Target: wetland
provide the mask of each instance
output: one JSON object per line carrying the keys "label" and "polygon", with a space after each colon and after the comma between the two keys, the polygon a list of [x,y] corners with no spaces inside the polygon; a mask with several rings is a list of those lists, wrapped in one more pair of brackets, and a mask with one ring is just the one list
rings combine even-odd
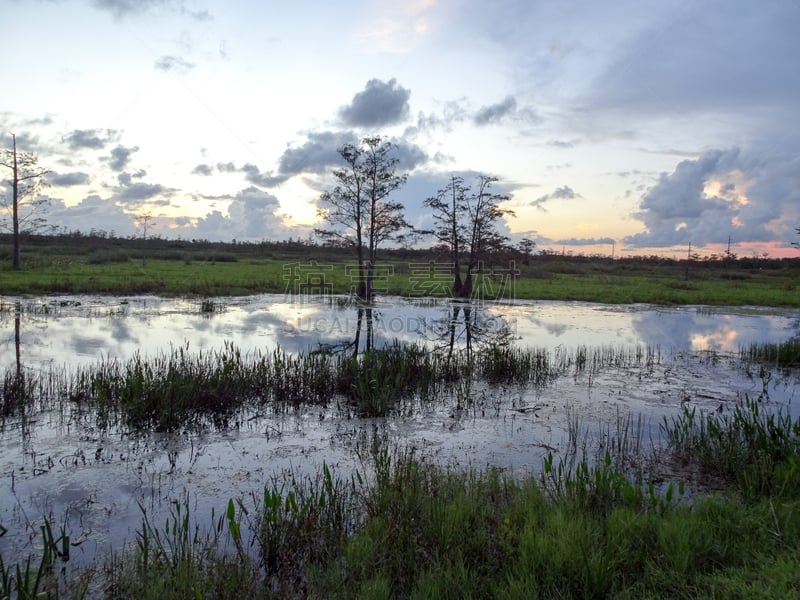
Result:
{"label": "wetland", "polygon": [[[650,498],[669,493],[679,480],[683,499],[716,489],[717,481],[652,461],[672,440],[665,424],[686,426],[686,415],[734,415],[751,401],[765,413],[797,420],[800,391],[796,357],[800,317],[789,308],[674,306],[521,300],[465,303],[439,298],[384,297],[366,309],[339,295],[259,295],[204,298],[80,295],[0,298],[0,368],[5,370],[0,438],[0,548],[6,569],[14,556],[40,556],[68,538],[69,553],[53,553],[56,581],[76,580],[101,563],[113,571],[113,557],[167,534],[212,522],[241,565],[253,560],[259,573],[274,571],[265,595],[286,596],[277,564],[288,557],[269,554],[263,536],[271,497],[291,517],[289,498],[347,497],[343,486],[398,485],[399,470],[428,465],[445,473],[473,473],[485,487],[492,477],[551,482],[551,491],[561,489],[570,470],[558,473],[556,465],[614,466],[635,480],[655,482]],[[789,361],[764,360],[763,349],[785,347],[796,354]],[[111,595],[107,583],[76,588],[89,596]],[[353,521],[342,536],[352,540],[358,525]],[[241,520],[259,514],[248,529]]]}

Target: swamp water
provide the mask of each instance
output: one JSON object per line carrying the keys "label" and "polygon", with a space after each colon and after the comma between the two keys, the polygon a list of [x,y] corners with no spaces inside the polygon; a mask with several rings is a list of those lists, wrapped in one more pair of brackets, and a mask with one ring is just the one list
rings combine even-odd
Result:
{"label": "swamp water", "polygon": [[727,411],[747,396],[779,406],[797,418],[800,387],[797,374],[750,367],[739,358],[739,350],[755,343],[780,343],[800,334],[798,312],[751,308],[620,306],[580,303],[522,301],[471,306],[431,300],[384,299],[371,311],[371,332],[366,331],[366,317],[344,299],[263,295],[200,301],[146,297],[49,297],[45,299],[0,298],[0,371],[66,377],[104,361],[168,355],[176,351],[218,353],[233,344],[246,357],[274,351],[342,353],[399,342],[421,344],[428,352],[462,353],[499,343],[542,349],[560,367],[546,386],[508,383],[463,382],[435,399],[402,401],[390,418],[360,418],[346,401],[278,409],[267,406],[235,413],[224,426],[166,432],[135,432],[113,422],[102,428],[93,412],[67,400],[4,418],[0,432],[0,524],[6,531],[0,538],[0,554],[7,561],[42,545],[37,537],[43,515],[70,531],[72,564],[91,563],[97,554],[131,541],[145,510],[152,523],[162,523],[176,503],[187,503],[199,519],[221,514],[229,499],[261,493],[265,484],[285,473],[316,473],[323,463],[344,477],[363,466],[373,434],[409,447],[439,463],[464,468],[493,466],[521,473],[538,472],[546,453],[563,454],[568,430],[581,433],[594,448],[630,417],[637,424],[645,450],[658,442],[659,423],[688,405],[703,410]]}

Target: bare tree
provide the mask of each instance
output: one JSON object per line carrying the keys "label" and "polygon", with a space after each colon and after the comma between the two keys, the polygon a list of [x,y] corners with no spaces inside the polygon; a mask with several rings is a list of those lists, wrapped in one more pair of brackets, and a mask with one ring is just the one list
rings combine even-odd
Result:
{"label": "bare tree", "polygon": [[143,252],[142,259],[142,263],[146,265],[146,243],[148,232],[148,230],[154,228],[156,225],[153,220],[153,215],[149,212],[137,215],[137,223],[142,229],[142,238],[144,242],[142,252]]}
{"label": "bare tree", "polygon": [[467,204],[466,195],[467,189],[464,185],[463,178],[453,176],[450,183],[444,188],[438,191],[437,195],[426,200],[425,205],[433,209],[433,216],[436,227],[431,233],[449,250],[451,269],[454,280],[453,289],[454,295],[459,295],[463,287],[461,276],[460,261],[462,249],[466,243],[462,223]]}
{"label": "bare tree", "polygon": [[[464,185],[463,178],[453,177],[450,184],[438,192],[436,196],[426,200],[425,205],[433,209],[433,216],[437,226],[433,233],[450,251],[453,280],[453,296],[466,298],[472,295],[474,274],[489,253],[508,248],[508,237],[501,234],[498,229],[498,222],[505,215],[514,213],[510,210],[500,208],[500,204],[510,198],[506,195],[493,193],[490,188],[498,178],[479,174],[476,183],[476,190]],[[461,271],[462,262],[466,264],[466,271],[462,280]]]}
{"label": "bare tree", "polygon": [[13,244],[13,269],[21,269],[21,233],[34,232],[42,228],[45,224],[45,220],[39,213],[39,209],[48,202],[46,198],[38,196],[38,191],[44,183],[43,177],[51,171],[38,167],[36,156],[30,153],[18,153],[16,145],[16,135],[12,134],[12,149],[0,150],[0,165],[10,169],[12,177],[8,182],[11,189],[10,206],[7,201],[3,203],[11,210],[11,228]]}
{"label": "bare tree", "polygon": [[[795,242],[797,241],[793,242],[790,244],[796,247],[796,248],[800,250],[800,242]],[[800,228],[796,228],[796,232],[799,236],[800,234]]]}
{"label": "bare tree", "polygon": [[357,257],[358,281],[357,295],[368,302],[373,296],[373,283],[379,246],[387,241],[400,238],[399,232],[408,227],[403,215],[404,205],[390,200],[390,195],[406,183],[407,175],[398,173],[398,159],[392,156],[395,146],[379,137],[363,138],[361,145],[346,144],[339,149],[339,153],[346,164],[344,168],[334,170],[333,174],[337,183],[333,189],[323,193],[320,199],[323,205],[317,212],[331,227],[314,229],[317,235],[355,248]]}

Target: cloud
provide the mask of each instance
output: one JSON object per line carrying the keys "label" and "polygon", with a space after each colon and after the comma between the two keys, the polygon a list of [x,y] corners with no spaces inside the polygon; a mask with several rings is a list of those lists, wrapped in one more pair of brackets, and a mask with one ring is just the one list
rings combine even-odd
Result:
{"label": "cloud", "polygon": [[582,198],[582,196],[573,190],[570,186],[565,185],[555,189],[552,193],[541,196],[528,204],[541,210],[546,210],[543,205],[552,200],[572,200]]}
{"label": "cloud", "polygon": [[615,244],[615,239],[608,237],[603,237],[599,238],[566,238],[553,241],[552,244],[566,246],[585,246],[602,245]]}
{"label": "cloud", "polygon": [[159,58],[155,63],[156,69],[166,72],[175,72],[184,74],[187,73],[195,67],[194,63],[189,62],[182,58],[170,55],[166,55]]}
{"label": "cloud", "polygon": [[366,52],[377,53],[407,54],[414,50],[422,40],[426,39],[435,28],[436,14],[441,8],[441,3],[435,0],[416,0],[405,2],[383,2],[374,4],[362,11],[372,13],[355,32],[355,39],[360,42]]}
{"label": "cloud", "polygon": [[87,184],[90,178],[87,173],[77,172],[59,174],[54,172],[47,175],[47,180],[51,185],[65,187]]}
{"label": "cloud", "polygon": [[87,130],[74,130],[64,138],[70,149],[74,150],[87,149],[92,149],[96,150],[105,148],[108,143],[112,143],[118,139],[118,131],[110,129],[91,129]]}
{"label": "cloud", "polygon": [[505,99],[498,103],[482,107],[478,110],[473,118],[475,125],[482,126],[499,122],[505,117],[514,113],[517,107],[517,102],[513,96],[507,96]]}
{"label": "cloud", "polygon": [[109,11],[116,19],[121,19],[131,15],[142,14],[154,7],[165,6],[169,3],[168,0],[93,0],[93,4],[99,9]]}
{"label": "cloud", "polygon": [[124,186],[127,186],[131,184],[133,178],[141,178],[146,175],[146,171],[140,170],[132,174],[125,172],[118,174],[117,178],[119,183]]}
{"label": "cloud", "polygon": [[224,173],[230,173],[235,172],[238,170],[233,162],[229,162],[227,163],[219,163],[216,165],[219,172]]}
{"label": "cloud", "polygon": [[800,203],[800,177],[797,170],[800,162],[796,157],[777,153],[766,160],[762,151],[751,152],[757,159],[735,148],[727,150],[710,150],[694,160],[685,160],[678,163],[672,173],[662,173],[655,184],[642,196],[639,209],[633,216],[644,224],[646,231],[625,238],[625,242],[635,246],[660,247],[691,244],[698,247],[716,243],[725,244],[729,237],[736,243],[767,242],[777,239],[789,239],[791,231],[789,215],[798,215],[797,208]]}
{"label": "cloud", "polygon": [[136,233],[133,217],[109,199],[104,199],[97,195],[90,195],[74,206],[67,207],[62,200],[52,198],[48,215],[48,221],[52,224],[57,224],[60,229],[67,231],[79,231],[87,233],[93,230],[111,232],[120,237],[126,237]]}
{"label": "cloud", "polygon": [[[255,164],[247,163],[240,167],[232,162],[220,162],[216,164],[216,170],[221,173],[243,173],[247,182],[261,187],[272,188],[278,186],[293,177],[303,175],[328,175],[333,169],[343,167],[343,162],[338,150],[346,144],[360,144],[360,137],[352,131],[321,131],[308,133],[304,142],[298,146],[287,148],[278,160],[278,168],[276,172],[264,172]],[[427,153],[418,145],[400,140],[385,138],[394,145],[393,156],[398,159],[398,168],[402,171],[410,171],[430,160]],[[213,171],[212,165],[200,164],[195,167],[192,173],[200,175],[210,175]]]}
{"label": "cloud", "polygon": [[410,171],[427,163],[431,158],[425,150],[421,146],[399,140],[391,140],[395,147],[394,155],[398,160],[398,168],[402,171]]}
{"label": "cloud", "polygon": [[144,201],[165,193],[170,191],[160,184],[150,184],[143,182],[137,182],[124,187],[116,197],[123,202],[137,202]]}
{"label": "cloud", "polygon": [[191,174],[205,176],[209,176],[213,174],[213,169],[210,165],[206,164],[199,164],[192,169]]}
{"label": "cloud", "polygon": [[678,4],[670,13],[633,37],[593,83],[586,100],[589,105],[627,113],[652,113],[673,115],[677,113],[752,109],[765,110],[779,106],[789,110],[797,106],[795,100],[800,94],[800,78],[788,75],[796,71],[796,58],[800,53],[800,37],[795,34],[800,25],[800,7],[794,2],[775,2],[764,5],[744,1],[732,2],[717,0],[711,2]]}
{"label": "cloud", "polygon": [[240,170],[246,174],[246,180],[253,184],[265,187],[273,187],[279,185],[285,181],[288,178],[284,176],[273,176],[266,173],[262,173],[258,167],[250,163],[246,163]]}
{"label": "cloud", "polygon": [[399,123],[407,118],[410,110],[409,106],[410,90],[399,86],[395,78],[385,82],[375,78],[368,81],[364,90],[355,94],[350,104],[340,109],[339,116],[344,124],[354,127],[377,127]]}
{"label": "cloud", "polygon": [[335,166],[341,166],[341,158],[337,150],[347,143],[357,143],[358,137],[350,131],[340,132],[325,131],[309,133],[305,142],[300,146],[286,149],[279,161],[279,172],[286,176],[290,176],[302,173],[315,173],[320,174]]}
{"label": "cloud", "polygon": [[119,145],[110,151],[112,156],[108,157],[109,162],[109,166],[112,170],[117,172],[122,171],[126,168],[130,161],[132,154],[139,150],[139,146],[131,147],[126,147]]}
{"label": "cloud", "polygon": [[197,221],[194,231],[199,238],[228,240],[235,239],[244,241],[279,240],[298,235],[297,228],[287,228],[279,214],[280,205],[276,197],[255,187],[249,187],[240,191],[232,198],[226,214],[218,210],[213,211]]}
{"label": "cloud", "polygon": [[565,149],[569,149],[574,148],[578,144],[580,140],[576,139],[570,140],[561,140],[555,139],[547,142],[547,145],[557,148]]}
{"label": "cloud", "polygon": [[424,132],[429,133],[441,131],[448,133],[452,131],[455,125],[466,121],[469,117],[469,110],[465,107],[466,99],[445,102],[439,114],[434,112],[427,114],[421,112],[418,114],[416,124],[407,127],[403,135],[404,138],[415,137],[419,134]]}

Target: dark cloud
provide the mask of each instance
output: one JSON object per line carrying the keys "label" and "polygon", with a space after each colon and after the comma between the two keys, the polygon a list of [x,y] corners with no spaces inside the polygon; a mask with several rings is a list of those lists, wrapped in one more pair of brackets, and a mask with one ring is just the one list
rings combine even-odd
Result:
{"label": "dark cloud", "polygon": [[130,161],[132,154],[139,150],[139,146],[131,147],[126,147],[119,145],[111,150],[111,154],[109,158],[109,165],[112,170],[117,172],[122,171],[126,168]]}
{"label": "dark cloud", "polygon": [[[301,145],[287,148],[278,160],[278,168],[276,172],[264,172],[255,164],[247,163],[240,167],[232,162],[220,162],[215,165],[219,173],[244,173],[246,181],[257,186],[269,188],[278,186],[292,177],[302,175],[328,175],[332,170],[343,166],[342,159],[338,151],[345,144],[360,144],[360,137],[352,131],[323,131],[308,133],[306,139]],[[401,171],[408,172],[427,162],[429,158],[426,152],[417,144],[385,138],[394,145],[393,156],[398,159],[398,167]],[[200,164],[191,172],[202,175],[210,175],[213,169],[210,165]]]}
{"label": "dark cloud", "polygon": [[602,237],[600,238],[568,238],[556,240],[552,243],[557,245],[568,246],[581,246],[604,245],[615,244],[615,239],[608,237]]}
{"label": "dark cloud", "polygon": [[126,202],[136,202],[150,199],[168,191],[160,184],[150,184],[143,182],[137,182],[129,185],[121,190],[118,195],[119,200]]}
{"label": "dark cloud", "polygon": [[480,108],[476,113],[473,120],[476,125],[482,126],[498,122],[508,115],[513,115],[517,107],[517,102],[513,96],[507,96],[505,99],[498,103]]}
{"label": "dark cloud", "polygon": [[394,156],[398,159],[398,166],[401,171],[410,171],[428,162],[430,158],[428,154],[418,145],[401,141],[393,141],[395,148],[395,152]]}
{"label": "dark cloud", "polygon": [[90,177],[87,173],[77,172],[65,173],[61,174],[53,172],[47,176],[47,181],[52,185],[66,187],[85,184],[89,182]]}
{"label": "dark cloud", "polygon": [[110,12],[115,18],[120,19],[125,17],[144,13],[155,7],[165,6],[169,4],[169,0],[93,0],[93,4],[98,8]]}
{"label": "dark cloud", "polygon": [[286,149],[279,161],[279,172],[284,175],[289,176],[302,173],[324,173],[332,167],[341,166],[341,158],[337,150],[347,143],[354,143],[358,142],[358,137],[351,132],[336,132],[326,131],[309,133],[305,142],[300,146]]}
{"label": "dark cloud", "polygon": [[[738,241],[769,241],[775,235],[765,228],[768,223],[779,218],[798,197],[798,192],[791,189],[779,190],[775,188],[775,166],[767,163],[750,163],[742,157],[738,149],[709,151],[696,159],[680,161],[671,174],[663,173],[655,184],[643,195],[639,211],[633,216],[644,223],[646,231],[625,238],[625,242],[635,246],[656,247],[683,245],[703,246],[712,243],[725,243],[730,236]],[[745,200],[735,195],[730,180],[742,172],[753,181]],[[706,190],[712,180],[722,190],[720,195],[709,195]]]}
{"label": "dark cloud", "polygon": [[[42,144],[39,137],[29,132],[22,131],[15,134],[16,144],[18,152],[25,152],[38,153],[46,149]],[[10,149],[12,142],[10,134],[0,139],[0,149]],[[10,125],[4,123],[0,123],[0,130],[13,131],[17,128]]]}
{"label": "dark cloud", "polygon": [[796,72],[796,57],[800,55],[800,6],[793,2],[754,3],[742,1],[713,0],[701,3],[681,3],[655,25],[632,38],[617,57],[592,85],[586,100],[587,105],[628,113],[656,113],[673,115],[679,112],[719,112],[729,108],[738,111],[748,107],[761,110],[779,107],[793,111],[800,93],[800,78],[788,75]]}
{"label": "dark cloud", "polygon": [[120,173],[117,177],[119,183],[124,186],[127,186],[131,184],[133,178],[141,178],[146,175],[146,171],[140,170],[132,174],[127,172]]}
{"label": "dark cloud", "polygon": [[170,55],[166,55],[159,58],[155,63],[156,69],[167,72],[187,73],[195,67],[194,63],[189,62],[182,58]]}
{"label": "dark cloud", "polygon": [[573,140],[551,140],[547,142],[547,145],[558,148],[567,149],[573,148],[580,140],[575,139]]}
{"label": "dark cloud", "polygon": [[386,82],[376,79],[369,80],[364,90],[355,94],[350,104],[340,109],[339,114],[342,121],[349,126],[356,127],[377,127],[399,123],[406,119],[409,113],[409,106],[410,90],[399,86],[394,78]]}
{"label": "dark cloud", "polygon": [[72,150],[89,149],[103,149],[106,145],[115,141],[120,136],[118,131],[110,129],[91,129],[87,130],[74,130],[65,137],[64,140]]}
{"label": "dark cloud", "polygon": [[555,189],[552,193],[541,196],[528,204],[541,210],[546,210],[543,205],[552,200],[572,200],[582,198],[582,196],[573,190],[570,186],[565,185]]}
{"label": "dark cloud", "polygon": [[287,177],[281,176],[274,176],[261,172],[257,166],[247,162],[240,170],[245,173],[246,179],[248,182],[264,187],[273,187],[282,183],[287,179]]}
{"label": "dark cloud", "polygon": [[226,163],[219,163],[216,165],[219,172],[224,173],[232,173],[238,170],[233,162]]}
{"label": "dark cloud", "polygon": [[206,164],[198,164],[190,173],[196,175],[208,176],[212,175],[213,169],[210,165]]}

